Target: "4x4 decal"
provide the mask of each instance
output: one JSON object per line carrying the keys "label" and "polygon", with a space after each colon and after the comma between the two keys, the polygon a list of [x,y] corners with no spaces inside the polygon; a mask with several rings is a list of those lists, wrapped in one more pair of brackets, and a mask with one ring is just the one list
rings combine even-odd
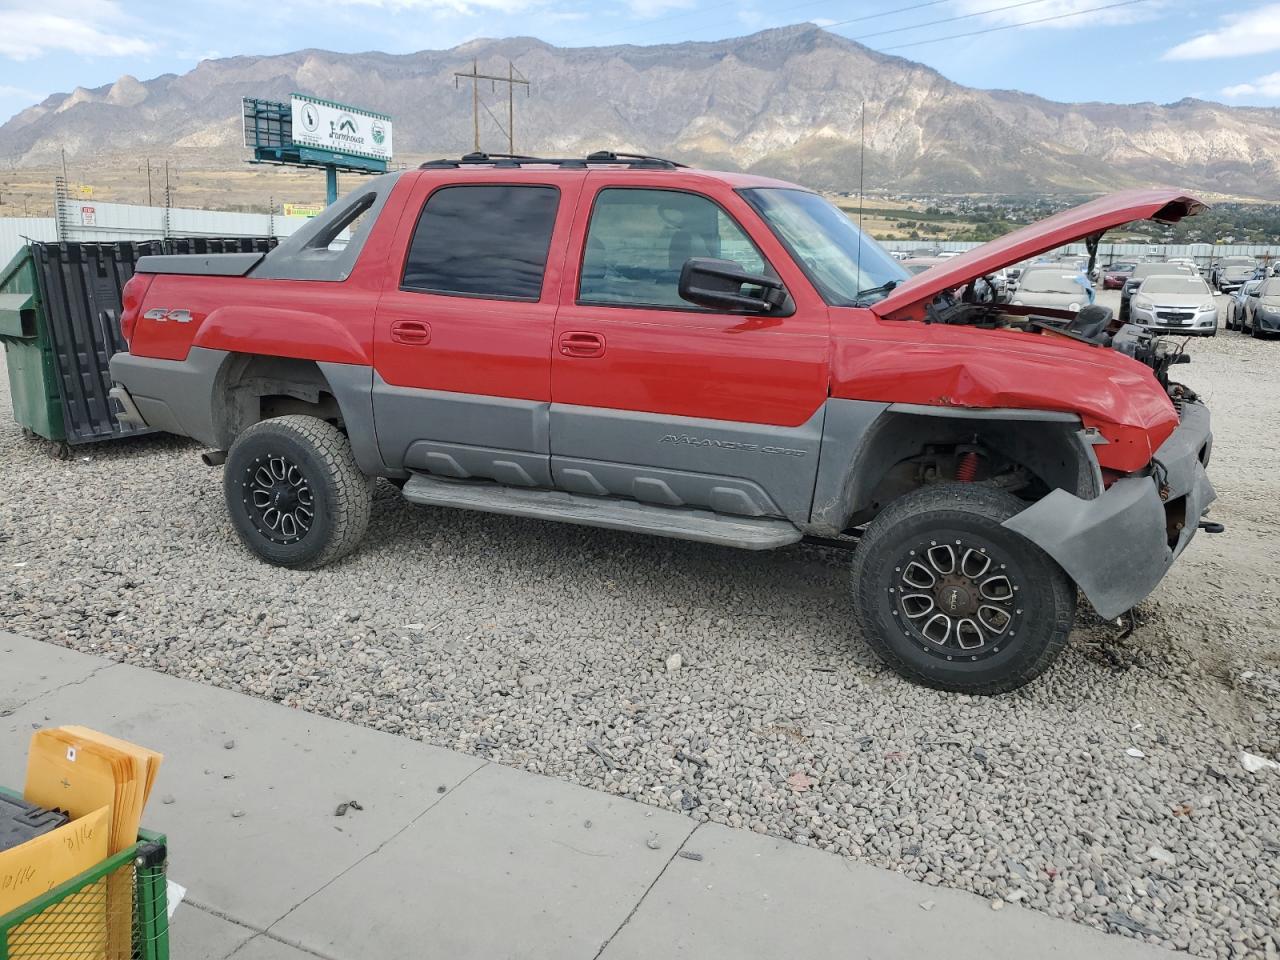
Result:
{"label": "4x4 decal", "polygon": [[192,312],[187,309],[178,309],[157,308],[146,311],[142,318],[162,322],[171,320],[180,323],[189,323],[192,319]]}

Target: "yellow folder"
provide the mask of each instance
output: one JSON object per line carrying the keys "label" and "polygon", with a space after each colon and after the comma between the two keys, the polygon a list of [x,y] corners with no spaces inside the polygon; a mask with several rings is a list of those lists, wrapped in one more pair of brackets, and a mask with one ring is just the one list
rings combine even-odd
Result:
{"label": "yellow folder", "polygon": [[[39,730],[33,735],[29,749],[25,799],[45,807],[62,809],[76,818],[105,807],[108,815],[105,857],[127,848],[137,840],[142,814],[162,761],[159,753],[83,727],[72,726]],[[127,960],[131,952],[131,928],[133,908],[132,877],[119,872],[107,876],[101,885],[102,949],[91,955],[111,960]],[[94,910],[88,910],[90,918],[98,915]],[[78,900],[91,897],[88,891]]]}
{"label": "yellow folder", "polygon": [[143,809],[155,780],[162,758],[158,753],[82,727],[40,729],[33,735],[29,750],[25,799],[45,807],[61,809],[78,818],[102,806],[110,807],[109,853],[115,853],[136,841]]}
{"label": "yellow folder", "polygon": [[110,809],[105,806],[56,829],[12,848],[0,852],[0,916],[15,909],[96,865],[107,857]]}

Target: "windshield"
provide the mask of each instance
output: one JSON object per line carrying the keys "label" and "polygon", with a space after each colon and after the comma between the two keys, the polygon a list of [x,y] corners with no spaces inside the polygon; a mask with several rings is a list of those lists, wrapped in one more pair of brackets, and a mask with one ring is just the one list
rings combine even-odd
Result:
{"label": "windshield", "polygon": [[1082,291],[1082,278],[1077,274],[1056,270],[1038,270],[1029,272],[1022,278],[1019,288],[1020,292],[1076,294]]}
{"label": "windshield", "polygon": [[1209,290],[1204,281],[1198,277],[1180,276],[1155,276],[1145,281],[1140,288],[1143,294],[1208,294]]}
{"label": "windshield", "polygon": [[884,298],[894,286],[908,279],[909,273],[875,241],[861,233],[851,219],[835,206],[816,194],[793,188],[756,188],[740,191],[760,214],[828,304],[835,306],[866,305]]}
{"label": "windshield", "polygon": [[1269,297],[1280,296],[1280,278],[1271,278],[1262,282],[1258,290],[1260,296]]}

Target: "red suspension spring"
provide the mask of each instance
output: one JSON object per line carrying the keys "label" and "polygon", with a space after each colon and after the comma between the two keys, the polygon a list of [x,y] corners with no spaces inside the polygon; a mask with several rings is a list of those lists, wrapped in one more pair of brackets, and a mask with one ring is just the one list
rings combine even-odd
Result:
{"label": "red suspension spring", "polygon": [[977,477],[978,463],[978,455],[972,451],[960,455],[957,464],[955,478],[957,482],[967,483],[972,481]]}

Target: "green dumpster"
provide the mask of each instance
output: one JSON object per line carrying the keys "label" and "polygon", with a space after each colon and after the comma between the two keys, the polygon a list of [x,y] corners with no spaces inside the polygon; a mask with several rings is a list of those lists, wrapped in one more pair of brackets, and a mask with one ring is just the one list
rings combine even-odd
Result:
{"label": "green dumpster", "polygon": [[114,353],[128,349],[120,330],[123,288],[134,272],[138,258],[150,255],[203,255],[227,252],[266,252],[274,246],[275,238],[170,238],[157,240],[90,243],[71,241],[29,243],[0,273],[0,340],[6,352],[15,419],[27,432],[61,444],[63,454],[74,445],[152,433],[152,429],[116,420],[108,362]]}
{"label": "green dumpster", "polygon": [[43,310],[40,301],[35,262],[29,246],[23,248],[0,273],[0,341],[5,349],[14,418],[24,429],[47,439],[60,442],[66,439],[63,411],[58,388],[57,363],[48,325],[41,321]]}

